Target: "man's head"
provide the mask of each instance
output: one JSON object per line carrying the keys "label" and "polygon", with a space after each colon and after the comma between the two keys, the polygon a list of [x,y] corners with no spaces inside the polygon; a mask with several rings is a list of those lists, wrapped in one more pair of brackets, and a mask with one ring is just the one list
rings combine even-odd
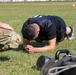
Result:
{"label": "man's head", "polygon": [[26,38],[26,39],[31,40],[36,39],[39,33],[39,26],[37,24],[33,23],[34,24],[30,24],[25,28],[24,35]]}

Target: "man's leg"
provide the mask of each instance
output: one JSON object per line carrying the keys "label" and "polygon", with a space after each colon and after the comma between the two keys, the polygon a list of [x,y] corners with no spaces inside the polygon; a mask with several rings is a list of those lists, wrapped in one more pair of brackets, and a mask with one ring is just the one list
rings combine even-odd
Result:
{"label": "man's leg", "polygon": [[70,40],[74,39],[74,28],[70,26],[71,27],[66,27],[66,30],[67,38]]}

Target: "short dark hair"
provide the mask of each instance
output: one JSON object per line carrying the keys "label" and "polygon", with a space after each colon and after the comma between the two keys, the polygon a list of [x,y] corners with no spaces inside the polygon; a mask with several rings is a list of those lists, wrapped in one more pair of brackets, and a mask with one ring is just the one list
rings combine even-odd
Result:
{"label": "short dark hair", "polygon": [[35,25],[31,24],[29,24],[25,29],[24,34],[25,32],[24,37],[25,35],[26,39],[30,40],[34,40],[32,39],[34,38],[36,34],[36,30]]}

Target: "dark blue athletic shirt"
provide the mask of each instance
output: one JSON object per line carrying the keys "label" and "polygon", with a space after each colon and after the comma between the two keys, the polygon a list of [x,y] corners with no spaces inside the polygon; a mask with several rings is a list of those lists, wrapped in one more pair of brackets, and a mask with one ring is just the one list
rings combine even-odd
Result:
{"label": "dark blue athletic shirt", "polygon": [[50,40],[56,37],[58,35],[56,33],[59,27],[59,23],[58,22],[54,17],[55,16],[46,16],[39,15],[35,16],[31,18],[30,18],[23,24],[22,31],[23,38],[27,39],[25,35],[24,37],[24,31],[27,25],[34,23],[37,23],[38,24],[40,28],[40,32],[38,38],[35,40],[42,40],[40,41],[46,40]]}

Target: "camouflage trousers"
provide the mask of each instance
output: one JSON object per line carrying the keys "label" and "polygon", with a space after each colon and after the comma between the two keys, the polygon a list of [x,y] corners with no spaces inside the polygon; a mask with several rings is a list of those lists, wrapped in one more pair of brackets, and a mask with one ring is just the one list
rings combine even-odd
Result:
{"label": "camouflage trousers", "polygon": [[0,28],[0,51],[7,50],[13,48],[17,48],[19,45],[21,41],[20,35],[13,31],[4,29],[2,28]]}

